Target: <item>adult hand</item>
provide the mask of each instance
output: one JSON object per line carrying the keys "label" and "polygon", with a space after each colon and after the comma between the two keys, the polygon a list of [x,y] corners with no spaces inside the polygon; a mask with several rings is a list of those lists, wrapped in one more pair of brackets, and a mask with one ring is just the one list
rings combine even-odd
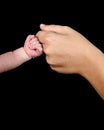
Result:
{"label": "adult hand", "polygon": [[104,99],[104,54],[87,39],[81,34],[73,29],[67,26],[53,25],[45,25],[41,24],[40,27],[41,31],[39,31],[36,35],[41,43],[43,44],[43,49],[46,55],[46,59],[51,68],[52,69],[60,73],[64,73],[68,74],[75,73],[79,74],[86,78],[92,85],[97,92],[98,92],[100,96]]}
{"label": "adult hand", "polygon": [[40,26],[41,30],[37,34],[38,39],[43,43],[43,48],[46,55],[46,59],[51,68],[56,71],[63,73],[82,73],[83,70],[88,62],[87,59],[91,53],[92,56],[92,50],[96,49],[95,48],[86,38],[76,31],[71,28],[66,26],[54,25],[45,25],[41,24]]}

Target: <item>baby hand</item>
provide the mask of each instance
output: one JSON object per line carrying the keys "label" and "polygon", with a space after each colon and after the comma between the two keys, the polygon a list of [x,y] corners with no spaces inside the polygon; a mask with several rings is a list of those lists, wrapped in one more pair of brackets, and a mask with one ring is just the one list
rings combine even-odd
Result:
{"label": "baby hand", "polygon": [[28,35],[24,44],[24,49],[26,53],[30,58],[34,58],[40,56],[43,52],[42,46],[35,35]]}

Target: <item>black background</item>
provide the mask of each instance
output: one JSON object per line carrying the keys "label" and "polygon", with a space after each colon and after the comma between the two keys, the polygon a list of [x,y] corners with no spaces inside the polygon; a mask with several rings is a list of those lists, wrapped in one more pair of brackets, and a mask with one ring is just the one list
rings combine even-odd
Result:
{"label": "black background", "polygon": [[[62,119],[61,116],[68,116],[72,113],[74,115],[82,113],[87,116],[87,112],[91,113],[91,117],[96,114],[100,115],[103,110],[104,104],[101,98],[96,92],[88,81],[79,75],[74,74],[70,75],[59,74],[56,72],[52,71],[46,62],[45,55],[39,57],[27,62],[15,69],[4,73],[0,74],[0,89],[1,94],[2,108],[8,116],[7,120],[10,116],[10,112],[12,114],[12,118],[19,117],[26,117],[26,115],[30,115],[34,113],[39,115],[39,117],[43,120],[45,116],[50,119],[50,117],[54,117],[54,119]],[[13,50],[19,47],[23,46],[25,39],[28,34],[36,34],[39,29],[39,23],[66,25],[71,27],[83,34],[87,38],[96,46],[104,52],[104,38],[103,33],[104,27],[103,22],[103,11],[102,4],[95,3],[93,4],[84,2],[80,4],[75,2],[71,3],[59,3],[48,1],[50,2],[38,2],[36,1],[32,2],[28,1],[23,3],[19,2],[7,2],[5,8],[5,3],[0,5],[2,8],[0,12],[1,17],[0,22],[0,32],[1,36],[0,49],[0,53],[4,53],[8,51]]]}

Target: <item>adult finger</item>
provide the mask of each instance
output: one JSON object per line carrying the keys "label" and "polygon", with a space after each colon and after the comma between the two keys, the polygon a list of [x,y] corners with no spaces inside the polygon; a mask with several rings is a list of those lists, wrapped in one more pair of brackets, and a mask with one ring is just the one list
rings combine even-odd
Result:
{"label": "adult finger", "polygon": [[54,34],[53,32],[41,31],[39,31],[36,35],[41,43],[48,43],[52,42],[52,41],[54,37],[53,38]]}

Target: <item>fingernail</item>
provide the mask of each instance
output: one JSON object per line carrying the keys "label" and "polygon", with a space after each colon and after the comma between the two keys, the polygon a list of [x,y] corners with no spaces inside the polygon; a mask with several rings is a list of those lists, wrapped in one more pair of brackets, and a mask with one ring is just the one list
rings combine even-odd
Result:
{"label": "fingernail", "polygon": [[42,27],[44,27],[46,25],[42,23],[42,24],[39,25]]}

